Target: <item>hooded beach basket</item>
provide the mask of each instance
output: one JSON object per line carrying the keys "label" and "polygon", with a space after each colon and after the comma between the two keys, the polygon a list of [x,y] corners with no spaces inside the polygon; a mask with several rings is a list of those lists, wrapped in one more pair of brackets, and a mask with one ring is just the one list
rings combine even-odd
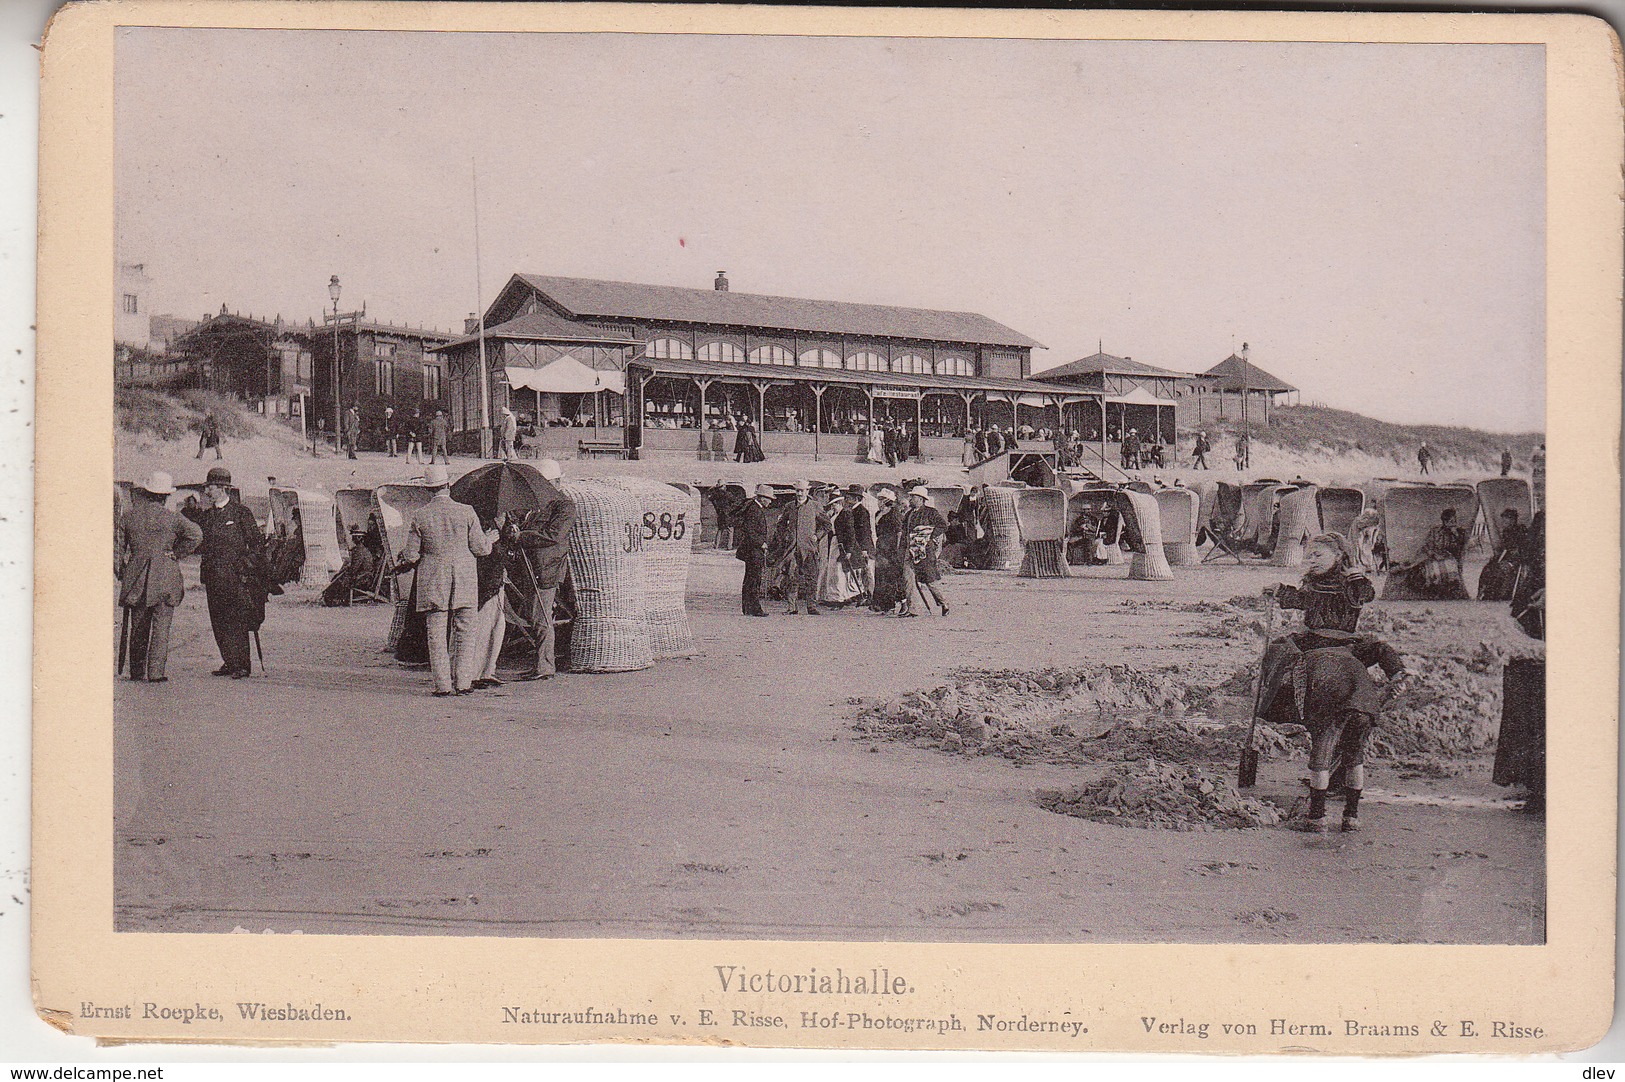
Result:
{"label": "hooded beach basket", "polygon": [[640,505],[641,558],[644,565],[647,620],[652,654],[655,659],[692,655],[697,650],[686,610],[686,591],[692,550],[699,528],[701,509],[698,494],[676,486],[638,477],[616,477],[609,482],[631,493]]}
{"label": "hooded beach basket", "polygon": [[1197,551],[1197,522],[1200,503],[1197,493],[1184,487],[1159,490],[1155,495],[1157,502],[1164,539],[1163,546],[1165,557],[1170,567],[1199,565],[1200,561]]}
{"label": "hooded beach basket", "polygon": [[1018,488],[990,485],[984,489],[983,501],[990,545],[990,568],[996,570],[1009,570],[1018,567],[1024,555],[1016,504]]}
{"label": "hooded beach basket", "polygon": [[642,510],[639,500],[623,488],[599,481],[559,481],[554,484],[573,502],[576,514],[569,545],[569,562],[577,607],[570,644],[570,666],[573,671],[608,672],[638,670],[651,666],[654,661],[647,610],[646,565],[642,555]]}
{"label": "hooded beach basket", "polygon": [[1302,565],[1307,540],[1321,531],[1321,520],[1316,488],[1312,485],[1279,489],[1277,506],[1278,524],[1275,544],[1269,560],[1270,565],[1284,567],[1297,567]]}
{"label": "hooded beach basket", "polygon": [[1067,495],[1058,488],[1035,488],[1016,491],[1015,509],[1024,552],[1019,575],[1026,578],[1071,577],[1065,551],[1067,528]]}
{"label": "hooded beach basket", "polygon": [[1135,580],[1158,581],[1171,580],[1175,577],[1165,553],[1158,501],[1155,496],[1125,489],[1124,494],[1132,505],[1142,539],[1142,548],[1132,556],[1128,578]]}

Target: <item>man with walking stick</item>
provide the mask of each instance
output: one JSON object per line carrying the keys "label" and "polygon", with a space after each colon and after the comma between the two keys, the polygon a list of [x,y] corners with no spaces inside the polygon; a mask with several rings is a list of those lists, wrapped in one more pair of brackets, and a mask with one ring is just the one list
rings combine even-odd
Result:
{"label": "man with walking stick", "polygon": [[188,509],[187,513],[201,528],[202,580],[206,593],[211,625],[223,663],[213,674],[238,679],[251,675],[250,634],[256,635],[264,619],[266,595],[265,577],[261,566],[265,540],[251,511],[231,494],[231,473],[218,466],[208,472],[204,490],[208,505],[200,510]]}

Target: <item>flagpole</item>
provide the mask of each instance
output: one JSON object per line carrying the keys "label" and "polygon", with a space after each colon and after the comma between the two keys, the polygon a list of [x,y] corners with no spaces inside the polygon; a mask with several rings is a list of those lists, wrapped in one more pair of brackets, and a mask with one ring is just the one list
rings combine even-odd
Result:
{"label": "flagpole", "polygon": [[478,341],[480,404],[480,458],[490,458],[492,453],[492,435],[490,421],[490,403],[484,319],[483,290],[480,257],[480,239],[477,185],[477,164],[471,157],[471,169],[473,201],[476,292],[476,311],[478,322]]}

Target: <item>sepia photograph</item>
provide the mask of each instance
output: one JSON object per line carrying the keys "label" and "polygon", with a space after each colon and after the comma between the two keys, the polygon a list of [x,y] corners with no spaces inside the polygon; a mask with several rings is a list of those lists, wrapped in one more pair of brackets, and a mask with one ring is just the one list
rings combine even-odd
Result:
{"label": "sepia photograph", "polygon": [[[1537,41],[1155,39],[1105,35],[698,31],[414,29],[149,24],[111,25],[111,253],[106,341],[112,402],[78,438],[111,443],[112,551],[84,557],[112,594],[103,633],[81,612],[79,635],[111,641],[111,689],[107,928],[121,941],[312,937],[344,953],[363,940],[479,940],[677,944],[742,1041],[922,1044],[1083,1040],[1098,1004],[867,1023],[830,1005],[906,1006],[921,968],[873,947],[1547,947],[1549,910],[1546,543],[1551,251],[1549,47]],[[1249,1019],[1240,1048],[1422,1047],[1428,1023],[1368,1003],[1333,1019]],[[646,1005],[608,998],[586,1010],[516,999],[484,1008],[522,1040],[638,1032]],[[355,1007],[240,993],[223,1010],[233,1024],[350,1022]],[[1197,1026],[1146,1009],[1107,1025],[1183,1049]],[[1590,445],[1600,486],[1615,485],[1617,415]],[[1613,748],[1611,709],[1569,734]],[[1617,566],[1594,580],[1611,610]],[[869,944],[859,964],[830,947]]]}
{"label": "sepia photograph", "polygon": [[1531,47],[301,32],[121,28],[116,44],[118,623],[116,890],[120,930],[1035,941],[1540,943],[1544,938],[1543,709],[1544,208],[1542,50]]}

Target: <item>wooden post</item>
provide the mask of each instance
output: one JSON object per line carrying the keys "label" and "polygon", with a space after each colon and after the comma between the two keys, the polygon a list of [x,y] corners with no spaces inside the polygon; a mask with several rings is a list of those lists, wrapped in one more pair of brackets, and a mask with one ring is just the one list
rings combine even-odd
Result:
{"label": "wooden post", "polygon": [[814,441],[814,462],[819,461],[820,455],[820,439],[822,420],[822,396],[826,389],[825,385],[817,383],[809,384],[815,396],[814,423],[813,427]]}

